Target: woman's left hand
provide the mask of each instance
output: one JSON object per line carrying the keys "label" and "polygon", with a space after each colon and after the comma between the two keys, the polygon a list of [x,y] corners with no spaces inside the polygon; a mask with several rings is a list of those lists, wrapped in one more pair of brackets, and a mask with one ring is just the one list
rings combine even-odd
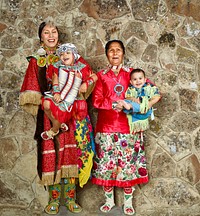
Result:
{"label": "woman's left hand", "polygon": [[79,93],[85,93],[87,90],[87,85],[84,81],[84,83],[82,83],[79,89]]}

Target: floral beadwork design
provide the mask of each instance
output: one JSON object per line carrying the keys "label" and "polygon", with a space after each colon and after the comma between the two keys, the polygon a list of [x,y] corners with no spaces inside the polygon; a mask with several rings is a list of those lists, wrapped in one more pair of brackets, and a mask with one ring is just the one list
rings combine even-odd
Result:
{"label": "floral beadwork design", "polygon": [[95,138],[96,144],[96,155],[94,159],[93,176],[98,179],[109,180],[117,180],[121,181],[132,180],[145,177],[147,176],[146,161],[143,142],[141,142],[140,135],[139,133],[134,135],[113,133],[110,134],[98,133]]}

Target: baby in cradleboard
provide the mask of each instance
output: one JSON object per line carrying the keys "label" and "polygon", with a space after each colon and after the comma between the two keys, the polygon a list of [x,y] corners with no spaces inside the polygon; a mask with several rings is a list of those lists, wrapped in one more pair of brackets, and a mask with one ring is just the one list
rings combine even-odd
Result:
{"label": "baby in cradleboard", "polygon": [[130,85],[127,90],[125,96],[125,100],[120,100],[113,104],[114,108],[117,104],[123,107],[123,111],[127,114],[128,122],[129,122],[130,132],[133,133],[141,131],[143,131],[149,128],[149,123],[148,119],[151,115],[152,120],[154,117],[153,112],[153,108],[152,106],[159,101],[161,97],[157,87],[149,82],[147,82],[147,80],[145,76],[145,72],[141,69],[133,69],[130,74]]}

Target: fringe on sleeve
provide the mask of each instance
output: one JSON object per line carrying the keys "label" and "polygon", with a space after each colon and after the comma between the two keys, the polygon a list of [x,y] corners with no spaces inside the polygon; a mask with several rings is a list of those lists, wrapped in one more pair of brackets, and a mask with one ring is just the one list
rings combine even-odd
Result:
{"label": "fringe on sleeve", "polygon": [[19,104],[22,109],[28,113],[29,113],[35,116],[37,115],[39,106],[41,103],[41,97],[42,97],[41,93],[34,91],[36,92],[32,91],[26,91],[21,93],[20,92],[19,99]]}

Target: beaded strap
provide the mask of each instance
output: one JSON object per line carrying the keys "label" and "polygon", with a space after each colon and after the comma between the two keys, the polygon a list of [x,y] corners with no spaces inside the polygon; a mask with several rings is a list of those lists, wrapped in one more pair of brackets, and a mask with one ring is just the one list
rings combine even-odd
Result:
{"label": "beaded strap", "polygon": [[58,84],[54,84],[52,88],[52,91],[53,95],[58,94],[60,94],[60,90]]}
{"label": "beaded strap", "polygon": [[86,80],[85,84],[86,82],[87,89],[88,87],[88,86],[93,84],[94,82],[93,78],[91,77],[90,77]]}

